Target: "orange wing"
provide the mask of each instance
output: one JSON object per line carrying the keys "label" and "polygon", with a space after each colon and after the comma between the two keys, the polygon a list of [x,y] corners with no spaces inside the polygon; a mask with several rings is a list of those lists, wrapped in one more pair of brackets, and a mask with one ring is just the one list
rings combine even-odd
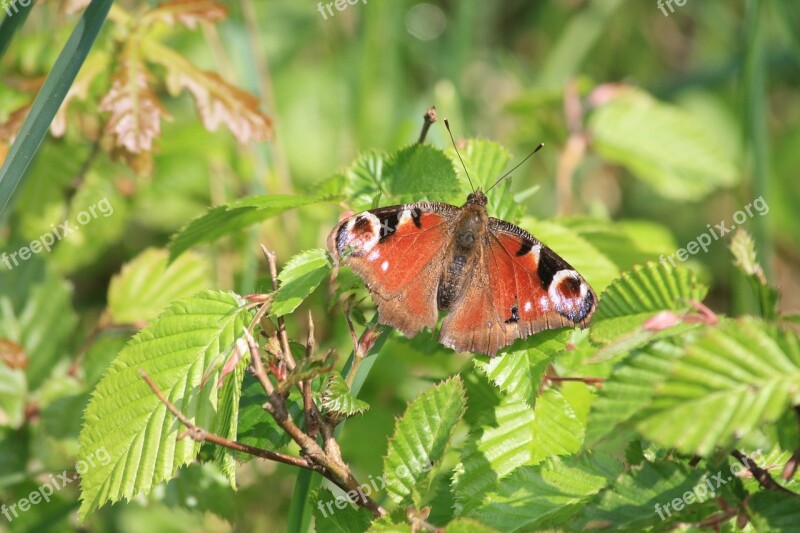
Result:
{"label": "orange wing", "polygon": [[348,266],[364,280],[378,308],[380,322],[396,328],[410,338],[426,327],[435,328],[438,318],[436,295],[447,248],[452,235],[452,220],[457,216],[458,208],[448,204],[422,202],[420,203],[381,208],[357,214],[341,222],[333,229],[328,238],[328,249],[340,262]]}
{"label": "orange wing", "polygon": [[442,326],[440,342],[458,351],[472,351],[493,355],[501,348],[520,338],[524,338],[539,331],[566,326],[586,326],[596,307],[597,299],[589,284],[565,261],[542,243],[520,228],[501,220],[490,218],[488,231],[472,274],[473,278],[459,300],[454,303]]}

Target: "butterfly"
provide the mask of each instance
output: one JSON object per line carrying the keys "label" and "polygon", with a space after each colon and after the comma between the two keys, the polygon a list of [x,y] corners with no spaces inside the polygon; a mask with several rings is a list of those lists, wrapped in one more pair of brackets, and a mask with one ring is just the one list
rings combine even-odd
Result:
{"label": "butterfly", "polygon": [[492,357],[503,347],[540,331],[567,326],[586,327],[597,306],[596,294],[581,275],[556,253],[520,227],[487,215],[487,195],[479,188],[468,196],[465,204],[459,207],[444,203],[426,201],[373,209],[346,218],[333,228],[327,239],[327,247],[336,263],[349,266],[365,283],[377,307],[379,322],[395,328],[410,338],[427,328],[435,329],[441,312],[446,312],[438,337],[440,343],[457,351],[487,354]]}

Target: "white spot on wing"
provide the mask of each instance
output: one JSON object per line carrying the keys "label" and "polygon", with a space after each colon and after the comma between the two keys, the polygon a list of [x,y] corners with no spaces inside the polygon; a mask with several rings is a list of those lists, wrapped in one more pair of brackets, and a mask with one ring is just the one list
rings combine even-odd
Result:
{"label": "white spot on wing", "polygon": [[[588,291],[587,285],[574,270],[561,270],[554,275],[548,290],[548,294],[554,305],[555,310],[561,314],[570,318],[579,312],[582,304]],[[561,282],[567,278],[571,278],[580,282],[580,298],[565,298],[559,289]]]}
{"label": "white spot on wing", "polygon": [[373,250],[369,255],[367,259],[370,261],[373,261],[379,258],[380,256],[380,251],[378,250]]}
{"label": "white spot on wing", "polygon": [[549,296],[542,296],[539,301],[539,305],[543,312],[545,312],[549,311],[550,307],[550,301],[548,297]]}
{"label": "white spot on wing", "polygon": [[532,305],[530,301],[527,301],[524,305],[524,311],[527,313],[531,311],[532,307]]}
{"label": "white spot on wing", "polygon": [[388,270],[389,266],[389,262],[386,260],[384,260],[381,266],[381,270],[385,272]]}

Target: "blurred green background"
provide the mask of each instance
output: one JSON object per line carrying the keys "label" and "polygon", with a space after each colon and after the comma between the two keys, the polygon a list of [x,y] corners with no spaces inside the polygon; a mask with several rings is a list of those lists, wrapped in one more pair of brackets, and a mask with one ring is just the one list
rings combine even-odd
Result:
{"label": "blurred green background", "polygon": [[[5,399],[4,412],[24,410],[20,420],[0,420],[0,493],[4,502],[13,502],[38,484],[30,477],[74,465],[77,432],[91,381],[69,369],[78,354],[101,372],[131,331],[93,333],[105,307],[110,277],[145,248],[166,246],[171,235],[210,206],[258,193],[315,193],[321,183],[369,149],[394,150],[417,140],[424,111],[432,105],[451,122],[456,138],[486,138],[507,146],[516,162],[541,141],[547,147],[514,173],[511,190],[540,189],[524,200],[525,212],[539,220],[570,214],[658,224],[669,230],[654,248],[669,254],[762,195],[770,212],[746,221],[768,275],[783,291],[782,310],[800,311],[800,189],[796,169],[800,167],[800,9],[791,1],[687,2],[666,17],[655,0],[454,1],[368,0],[328,13],[323,4],[286,0],[225,2],[229,15],[217,24],[202,24],[196,29],[163,29],[163,42],[198,66],[260,97],[262,110],[273,120],[274,141],[242,145],[224,128],[212,134],[203,128],[189,96],[170,97],[165,82],[154,81],[154,89],[172,116],[155,141],[151,173],[138,173],[92,145],[104,123],[97,102],[108,87],[110,72],[100,73],[85,98],[72,101],[63,138],[47,137],[26,179],[2,217],[3,250],[13,250],[105,195],[114,207],[114,216],[89,224],[49,255],[41,254],[2,278],[4,338],[24,326],[25,317],[17,311],[31,295],[30,279],[53,279],[29,313],[50,309],[54,326],[41,333],[55,350],[53,370],[42,386],[29,384],[21,407]],[[709,166],[681,182],[640,175],[632,159],[599,142],[589,111],[622,84],[636,87],[702,124],[718,151]],[[342,436],[343,452],[359,476],[378,475],[395,417],[425,386],[470,364],[468,357],[430,351],[429,337],[407,341],[394,337],[386,345],[361,393],[372,406],[366,415],[349,421]],[[198,260],[208,267],[208,285],[245,294],[270,290],[258,243],[276,249],[281,264],[300,251],[320,247],[346,206],[326,203],[291,212],[238,235],[199,249]],[[78,19],[58,1],[37,4],[0,63],[0,159],[16,133],[14,112],[29,103]],[[232,527],[183,492],[192,486],[191,471],[147,498],[103,508],[89,523],[92,530],[218,531]],[[283,530],[296,472],[288,467],[252,462],[242,465],[236,497],[221,482],[207,490],[242,530]],[[736,277],[726,245],[720,241],[689,261],[712,285],[711,308],[736,315],[753,308],[745,284]],[[691,165],[698,159],[690,139],[673,138],[657,124],[619,124],[621,134],[658,162],[661,153]],[[78,490],[73,486],[3,528],[62,527],[75,523]],[[321,345],[349,352],[344,316],[326,312],[324,289],[310,300]],[[91,53],[114,53],[116,26],[112,15]],[[450,142],[440,120],[431,129],[427,142],[446,149]],[[301,319],[290,321],[290,335],[302,338],[306,327]],[[128,13],[148,6],[147,2],[118,2]]]}

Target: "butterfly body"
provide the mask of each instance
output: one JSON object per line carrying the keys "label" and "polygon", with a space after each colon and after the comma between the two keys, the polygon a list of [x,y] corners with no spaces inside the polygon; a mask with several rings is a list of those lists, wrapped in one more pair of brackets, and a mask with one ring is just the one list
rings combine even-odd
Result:
{"label": "butterfly body", "polygon": [[328,249],[338,262],[347,265],[364,280],[378,308],[380,322],[394,327],[410,338],[425,328],[435,329],[440,311],[447,312],[440,331],[439,342],[458,351],[469,351],[494,355],[502,347],[541,330],[573,325],[586,326],[596,307],[597,299],[590,286],[570,265],[542,243],[516,225],[488,216],[486,195],[480,189],[470,195],[462,208],[438,202],[422,202],[375,209],[354,215],[340,222],[328,236]]}

